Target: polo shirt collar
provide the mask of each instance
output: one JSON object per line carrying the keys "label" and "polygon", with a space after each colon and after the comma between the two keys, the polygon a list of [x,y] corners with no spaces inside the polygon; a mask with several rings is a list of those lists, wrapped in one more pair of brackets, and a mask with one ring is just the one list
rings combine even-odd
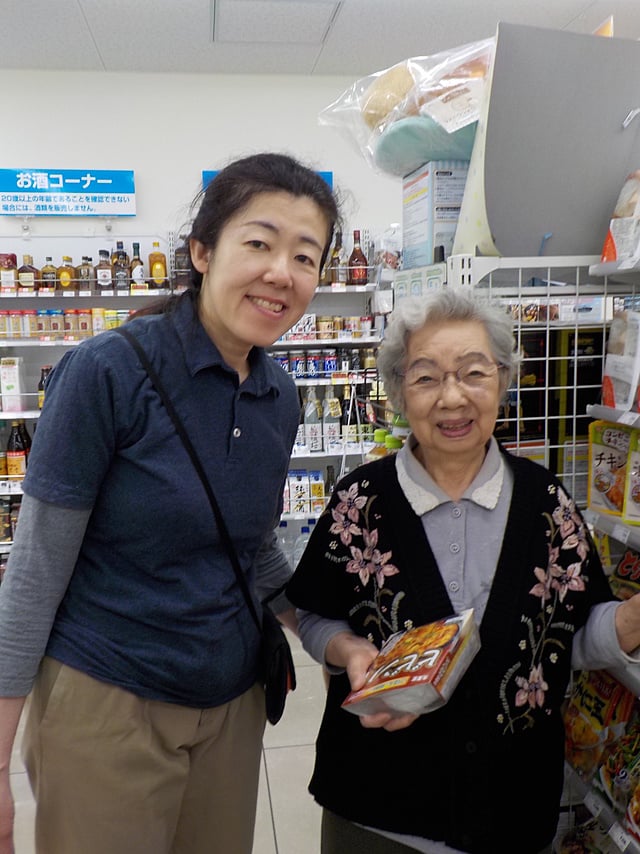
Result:
{"label": "polo shirt collar", "polygon": [[[174,311],[169,315],[182,345],[187,368],[192,377],[200,371],[212,367],[219,368],[231,374],[237,374],[226,362],[218,349],[205,330],[197,314],[195,297],[189,293],[179,299]],[[261,397],[273,390],[277,394],[279,390],[274,371],[270,370],[272,361],[263,348],[253,347],[249,355],[250,375],[243,384],[243,391],[249,391]]]}
{"label": "polo shirt collar", "polygon": [[[396,455],[396,471],[401,488],[416,514],[420,516],[434,509],[441,504],[450,502],[451,498],[437,485],[412,453],[417,442],[411,434]],[[462,497],[486,509],[495,510],[504,482],[504,462],[496,440],[492,436],[482,467]]]}

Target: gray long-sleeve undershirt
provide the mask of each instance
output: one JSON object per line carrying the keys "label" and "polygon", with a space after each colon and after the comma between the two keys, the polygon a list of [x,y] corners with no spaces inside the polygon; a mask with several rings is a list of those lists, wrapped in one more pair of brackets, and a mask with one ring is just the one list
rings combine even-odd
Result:
{"label": "gray long-sleeve undershirt", "polygon": [[[0,697],[22,697],[29,693],[47,644],[56,613],[73,573],[87,525],[92,511],[66,508],[44,502],[25,494],[4,580],[0,586]],[[256,592],[260,600],[284,584],[291,572],[286,558],[279,546],[275,533],[264,542],[256,557]],[[292,606],[284,595],[280,595],[269,605],[276,614]]]}

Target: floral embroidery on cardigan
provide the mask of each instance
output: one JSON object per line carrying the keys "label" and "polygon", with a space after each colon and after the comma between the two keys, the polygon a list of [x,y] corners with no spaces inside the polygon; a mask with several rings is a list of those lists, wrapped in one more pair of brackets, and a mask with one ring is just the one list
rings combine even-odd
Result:
{"label": "floral embroidery on cardigan", "polygon": [[[330,527],[330,533],[338,535],[343,546],[348,547],[351,557],[347,560],[345,569],[347,573],[358,576],[363,588],[368,588],[370,580],[375,579],[371,584],[373,597],[361,602],[351,612],[349,616],[364,607],[370,608],[375,612],[365,618],[364,625],[375,621],[384,639],[389,634],[399,630],[397,610],[404,593],[394,593],[385,587],[385,578],[399,574],[398,568],[390,562],[392,555],[391,551],[382,552],[378,547],[379,530],[371,525],[375,518],[371,508],[377,496],[359,495],[359,482],[354,482],[345,490],[338,490],[339,503],[330,511],[333,521]],[[366,488],[369,484],[365,480],[361,487]],[[333,543],[332,548],[337,549],[339,544]]]}
{"label": "floral embroidery on cardigan", "polygon": [[[545,708],[546,696],[549,686],[545,678],[545,665],[550,668],[559,661],[558,652],[571,653],[555,630],[567,630],[573,634],[577,628],[571,621],[572,606],[567,600],[568,592],[583,593],[586,589],[583,569],[590,551],[584,523],[577,510],[575,504],[561,487],[549,485],[548,492],[556,496],[557,505],[553,512],[543,514],[547,523],[548,556],[547,567],[534,567],[535,582],[528,593],[540,600],[540,610],[534,619],[521,615],[521,622],[526,628],[526,636],[519,644],[519,648],[524,654],[519,664],[513,665],[502,680],[500,694],[504,714],[498,716],[499,723],[506,723],[505,730],[515,730],[517,722],[527,728],[534,724],[533,713],[537,708],[549,713]],[[522,665],[529,670],[527,677],[517,674]],[[513,682],[516,688],[512,708],[508,697],[513,691]]]}

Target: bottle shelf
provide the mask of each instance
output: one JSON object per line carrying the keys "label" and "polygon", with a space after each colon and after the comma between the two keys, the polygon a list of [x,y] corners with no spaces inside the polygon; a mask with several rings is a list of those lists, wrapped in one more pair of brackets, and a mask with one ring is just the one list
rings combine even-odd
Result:
{"label": "bottle shelf", "polygon": [[0,290],[0,300],[20,300],[24,299],[37,300],[65,299],[70,298],[74,299],[83,297],[92,299],[131,298],[146,298],[154,296],[167,296],[174,292],[168,288],[163,289],[119,290],[56,290],[50,289],[31,292],[27,291],[17,291],[5,289]]}
{"label": "bottle shelf", "polygon": [[30,420],[39,418],[41,413],[41,409],[30,409],[28,410],[0,410],[0,421],[10,421],[23,419]]}
{"label": "bottle shelf", "polygon": [[374,447],[374,442],[363,442],[361,443],[348,443],[346,450],[341,447],[336,447],[335,450],[311,452],[309,451],[296,453],[295,448],[291,456],[291,462],[298,460],[323,460],[345,456],[364,456]]}
{"label": "bottle shelf", "polygon": [[289,375],[294,379],[296,385],[300,387],[321,386],[359,385],[374,382],[377,378],[377,373],[372,369],[367,372],[336,372],[327,377],[299,377],[289,371]]}
{"label": "bottle shelf", "polygon": [[361,346],[378,345],[382,342],[382,336],[376,335],[374,336],[353,337],[345,338],[319,338],[278,340],[268,348],[271,351],[291,350],[299,348],[303,349],[311,347],[330,348],[357,347]]}
{"label": "bottle shelf", "polygon": [[349,285],[345,283],[335,283],[337,284],[323,285],[319,285],[316,290],[316,294],[339,294],[370,293],[378,289],[377,283],[369,283],[365,285]]}
{"label": "bottle shelf", "polygon": [[0,481],[0,495],[23,495],[22,484],[21,480],[14,481],[5,479]]}
{"label": "bottle shelf", "polygon": [[28,338],[4,338],[0,339],[0,349],[20,347],[38,347],[77,346],[81,341],[94,336],[85,336],[82,338],[61,337],[57,338],[52,337]]}

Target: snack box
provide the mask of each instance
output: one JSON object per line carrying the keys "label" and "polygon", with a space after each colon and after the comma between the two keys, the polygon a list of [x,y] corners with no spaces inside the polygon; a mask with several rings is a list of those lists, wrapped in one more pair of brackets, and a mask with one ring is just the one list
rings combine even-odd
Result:
{"label": "snack box", "polygon": [[640,554],[635,550],[627,546],[609,578],[609,582],[612,590],[618,599],[625,600],[640,592]]}
{"label": "snack box", "polygon": [[2,409],[6,411],[12,410],[17,411],[22,411],[26,408],[23,395],[25,394],[24,363],[23,357],[2,357],[0,360],[0,392],[2,396]]}
{"label": "snack box", "polygon": [[590,509],[606,514],[621,516],[623,508],[628,455],[631,442],[632,428],[622,424],[613,424],[603,421],[592,421],[589,426],[589,462],[588,485],[588,505]]}
{"label": "snack box", "polygon": [[439,708],[447,702],[480,647],[480,638],[471,608],[462,613],[392,635],[384,644],[369,668],[367,680],[361,689],[350,692],[342,705],[347,710],[360,716],[386,711],[397,715],[408,713],[419,715]]}

